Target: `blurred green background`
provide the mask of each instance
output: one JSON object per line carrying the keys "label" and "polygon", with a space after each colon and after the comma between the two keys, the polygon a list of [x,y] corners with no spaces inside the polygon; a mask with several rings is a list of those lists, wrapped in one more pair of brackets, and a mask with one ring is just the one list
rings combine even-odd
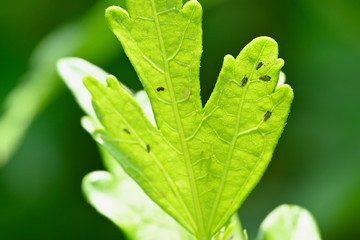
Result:
{"label": "blurred green background", "polygon": [[[282,203],[297,204],[309,209],[318,221],[324,239],[360,239],[360,223],[360,78],[358,73],[360,61],[360,1],[352,0],[335,1],[327,0],[280,1],[252,0],[198,0],[204,5],[204,49],[201,72],[201,80],[203,103],[210,97],[225,54],[237,55],[242,48],[255,37],[262,35],[270,36],[278,41],[280,48],[280,57],[286,60],[284,70],[288,82],[295,90],[295,99],[287,125],[270,165],[261,182],[245,202],[238,213],[252,240],[260,223],[271,210]],[[103,15],[105,7],[112,4],[123,4],[121,0],[65,0],[56,2],[47,0],[0,1],[0,103],[14,106],[22,91],[5,102],[6,95],[17,86],[34,93],[23,100],[17,114],[32,112],[26,122],[34,119],[21,143],[7,164],[0,168],[0,239],[122,239],[121,231],[87,204],[80,190],[81,179],[89,171],[103,169],[95,144],[80,126],[82,112],[54,73],[56,59],[60,56],[76,56],[83,57],[117,76],[123,83],[138,91],[141,86],[131,65],[122,52],[121,47],[106,25]],[[8,138],[0,138],[0,146],[6,146]],[[0,112],[0,119],[6,111],[4,107]],[[11,128],[0,128],[3,133]],[[26,130],[27,122],[20,124]],[[34,83],[32,89],[29,79]]]}

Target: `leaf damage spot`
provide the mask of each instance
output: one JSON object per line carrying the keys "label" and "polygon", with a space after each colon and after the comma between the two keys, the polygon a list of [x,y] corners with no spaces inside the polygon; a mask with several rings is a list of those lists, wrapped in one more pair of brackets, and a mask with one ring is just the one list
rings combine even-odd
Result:
{"label": "leaf damage spot", "polygon": [[190,97],[191,91],[191,87],[189,86],[181,93],[183,93],[184,99],[188,100]]}
{"label": "leaf damage spot", "polygon": [[271,117],[272,113],[271,111],[267,111],[264,116],[264,120],[265,122]]}

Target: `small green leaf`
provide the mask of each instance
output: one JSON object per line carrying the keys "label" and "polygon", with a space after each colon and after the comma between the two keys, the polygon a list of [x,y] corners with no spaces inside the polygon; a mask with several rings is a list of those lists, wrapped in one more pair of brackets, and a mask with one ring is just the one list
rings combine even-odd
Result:
{"label": "small green leaf", "polygon": [[277,86],[280,70],[284,63],[282,59],[278,59],[278,47],[275,41],[267,37],[257,38],[247,45],[236,59],[231,56],[226,56],[217,84],[211,97],[203,109],[200,99],[199,75],[200,59],[202,50],[201,7],[197,1],[188,1],[183,7],[180,0],[163,1],[159,0],[127,0],[128,12],[118,7],[111,7],[107,10],[106,15],[111,28],[123,45],[124,49],[134,66],[151,101],[157,127],[150,123],[143,111],[131,94],[122,87],[114,77],[107,77],[107,87],[90,77],[86,77],[83,81],[93,97],[93,105],[102,127],[94,132],[94,138],[122,165],[124,169],[154,201],[199,239],[210,239],[226,224],[261,178],[270,160],[275,147],[285,125],[293,97],[292,89],[287,85]]}
{"label": "small green leaf", "polygon": [[305,209],[301,207],[292,205],[281,205],[271,212],[265,219],[261,225],[257,238],[257,240],[321,240],[320,234],[316,222],[311,214]]}

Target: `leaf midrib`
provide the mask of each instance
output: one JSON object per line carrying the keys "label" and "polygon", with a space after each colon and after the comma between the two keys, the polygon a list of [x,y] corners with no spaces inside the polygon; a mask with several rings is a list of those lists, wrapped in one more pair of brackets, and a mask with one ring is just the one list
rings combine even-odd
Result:
{"label": "leaf midrib", "polygon": [[159,21],[156,10],[156,5],[154,1],[155,0],[151,0],[153,15],[154,15],[155,23],[157,31],[159,37],[159,41],[164,63],[164,69],[166,81],[167,86],[169,90],[172,106],[178,130],[181,145],[183,150],[185,162],[188,174],[190,186],[196,217],[197,225],[199,229],[195,229],[200,236],[204,234],[204,224],[198,192],[197,186],[196,186],[194,174],[191,163],[190,156],[185,136],[183,127],[180,116],[172,83],[169,69],[169,65],[168,58],[166,52]]}
{"label": "leaf midrib", "polygon": [[[247,84],[242,94],[242,96],[240,106],[238,111],[237,118],[235,133],[232,140],[228,154],[225,164],[224,172],[221,181],[220,185],[218,189],[214,204],[211,211],[210,217],[208,223],[208,227],[207,231],[209,232],[213,229],[211,229],[215,216],[216,211],[218,207],[222,196],[222,192],[224,188],[229,169],[230,165],[231,159],[238,136],[240,122],[240,118],[244,102],[245,97],[248,89],[249,89],[250,84]],[[254,73],[256,62],[258,62],[261,56],[266,45],[267,44],[264,44],[258,57],[258,58],[253,67],[249,79],[252,79],[252,77]],[[236,62],[236,59],[233,66],[233,73],[234,71],[235,66]]]}

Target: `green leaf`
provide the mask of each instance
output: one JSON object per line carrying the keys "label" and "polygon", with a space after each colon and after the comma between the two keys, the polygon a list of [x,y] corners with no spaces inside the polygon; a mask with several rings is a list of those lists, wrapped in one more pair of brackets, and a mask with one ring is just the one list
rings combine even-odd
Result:
{"label": "green leaf", "polygon": [[[101,151],[104,163],[109,172],[101,171],[93,172],[89,174],[84,178],[82,186],[84,194],[90,203],[102,214],[107,217],[123,230],[130,239],[158,239],[166,235],[168,239],[184,239],[189,237],[181,227],[148,198],[132,179],[127,176],[117,162],[108,154],[104,151]],[[63,58],[58,63],[58,70],[64,81],[74,95],[79,104],[88,116],[82,118],[82,123],[85,129],[92,135],[97,127],[101,127],[95,116],[91,103],[90,95],[81,81],[85,76],[90,74],[96,77],[97,81],[104,85],[107,73],[96,66],[82,59],[76,58]],[[144,91],[140,91],[134,94],[134,97],[146,113],[146,115],[149,119],[153,119],[150,102]],[[230,225],[226,230],[226,234],[232,236],[234,240],[241,239],[241,227],[236,216],[234,216]]]}
{"label": "green leaf", "polygon": [[257,239],[258,240],[320,240],[321,238],[316,222],[311,214],[305,209],[301,207],[293,205],[281,205],[271,212],[265,219],[261,225]]}
{"label": "green leaf", "polygon": [[180,225],[149,199],[133,180],[127,176],[124,172],[120,172],[118,168],[117,175],[104,171],[98,171],[88,174],[83,180],[82,186],[84,194],[92,205],[102,214],[110,219],[120,228],[124,231],[129,239],[156,240],[163,239],[165,235],[167,239],[176,240],[191,239],[191,237]]}
{"label": "green leaf", "polygon": [[[88,200],[100,213],[108,218],[116,224],[120,229],[124,231],[129,239],[160,239],[164,236],[171,240],[182,239],[191,239],[188,233],[175,221],[171,218],[158,206],[150,200],[133,180],[128,176],[125,173],[116,161],[108,154],[104,151],[101,151],[104,163],[109,172],[103,171],[98,171],[90,173],[83,179],[82,187],[84,194]],[[79,104],[88,116],[82,118],[82,123],[85,128],[91,135],[99,125],[91,105],[91,96],[81,81],[85,75],[94,75],[100,83],[105,84],[107,73],[94,65],[82,59],[76,58],[63,58],[58,63],[58,70],[64,81],[74,95]],[[140,91],[133,95],[136,100],[147,113],[148,119],[153,119],[150,103],[145,91]]]}
{"label": "green leaf", "polygon": [[90,75],[94,77],[103,84],[106,84],[106,78],[109,74],[103,70],[96,66],[82,59],[73,57],[74,58],[63,58],[58,61],[57,66],[58,71],[60,75],[69,89],[70,89],[79,105],[87,115],[89,115],[92,119],[96,119],[96,115],[93,109],[91,102],[91,96],[83,84],[82,80],[86,75]]}
{"label": "green leaf", "polygon": [[94,108],[102,127],[94,132],[94,137],[123,167],[126,172],[137,182],[147,195],[199,239],[210,239],[226,224],[261,178],[270,160],[275,147],[285,125],[294,93],[287,84],[276,87],[283,62],[278,56],[278,47],[275,41],[267,37],[257,38],[244,48],[236,59],[227,55],[213,94],[203,109],[200,98],[199,75],[200,60],[202,49],[202,34],[201,25],[202,9],[197,1],[189,1],[183,7],[180,0],[163,1],[157,0],[127,0],[128,12],[118,7],[111,7],[107,10],[106,15],[111,28],[123,45],[125,51],[135,68],[150,99],[154,113],[157,127],[150,123],[131,94],[123,88],[113,76],[107,77],[107,87],[90,77],[85,77],[84,83],[92,95]]}
{"label": "green leaf", "polygon": [[[62,78],[67,86],[74,96],[79,105],[82,109],[90,118],[91,124],[97,125],[97,118],[91,102],[91,96],[89,92],[86,88],[83,83],[83,78],[88,75],[92,76],[102,84],[106,85],[106,78],[109,74],[102,69],[83,59],[74,57],[67,57],[59,60],[57,64],[58,73]],[[134,97],[139,104],[145,112],[150,121],[155,125],[155,122],[149,99],[145,91],[139,91],[134,94]],[[133,92],[125,86],[121,85],[130,93]],[[90,127],[92,126],[86,125]]]}
{"label": "green leaf", "polygon": [[[102,171],[98,171],[90,173],[83,179],[82,187],[84,194],[90,203],[102,214],[108,218],[124,231],[129,239],[160,239],[165,236],[169,239],[193,239],[180,226],[146,196],[136,183],[130,178],[125,173],[115,160],[108,154],[101,150],[104,163],[110,172]],[[82,59],[76,58],[63,58],[58,63],[58,70],[64,81],[74,95],[79,104],[88,116],[82,118],[82,124],[87,131],[92,134],[99,124],[94,114],[89,93],[81,81],[85,76],[90,74],[95,77],[101,84],[105,84],[107,73],[94,65]],[[148,119],[153,119],[150,102],[144,91],[140,91],[133,95],[136,100],[145,112]],[[234,240],[240,239],[241,227],[237,226],[238,219],[234,216],[231,224],[232,228],[227,228],[226,234],[233,236]]]}

